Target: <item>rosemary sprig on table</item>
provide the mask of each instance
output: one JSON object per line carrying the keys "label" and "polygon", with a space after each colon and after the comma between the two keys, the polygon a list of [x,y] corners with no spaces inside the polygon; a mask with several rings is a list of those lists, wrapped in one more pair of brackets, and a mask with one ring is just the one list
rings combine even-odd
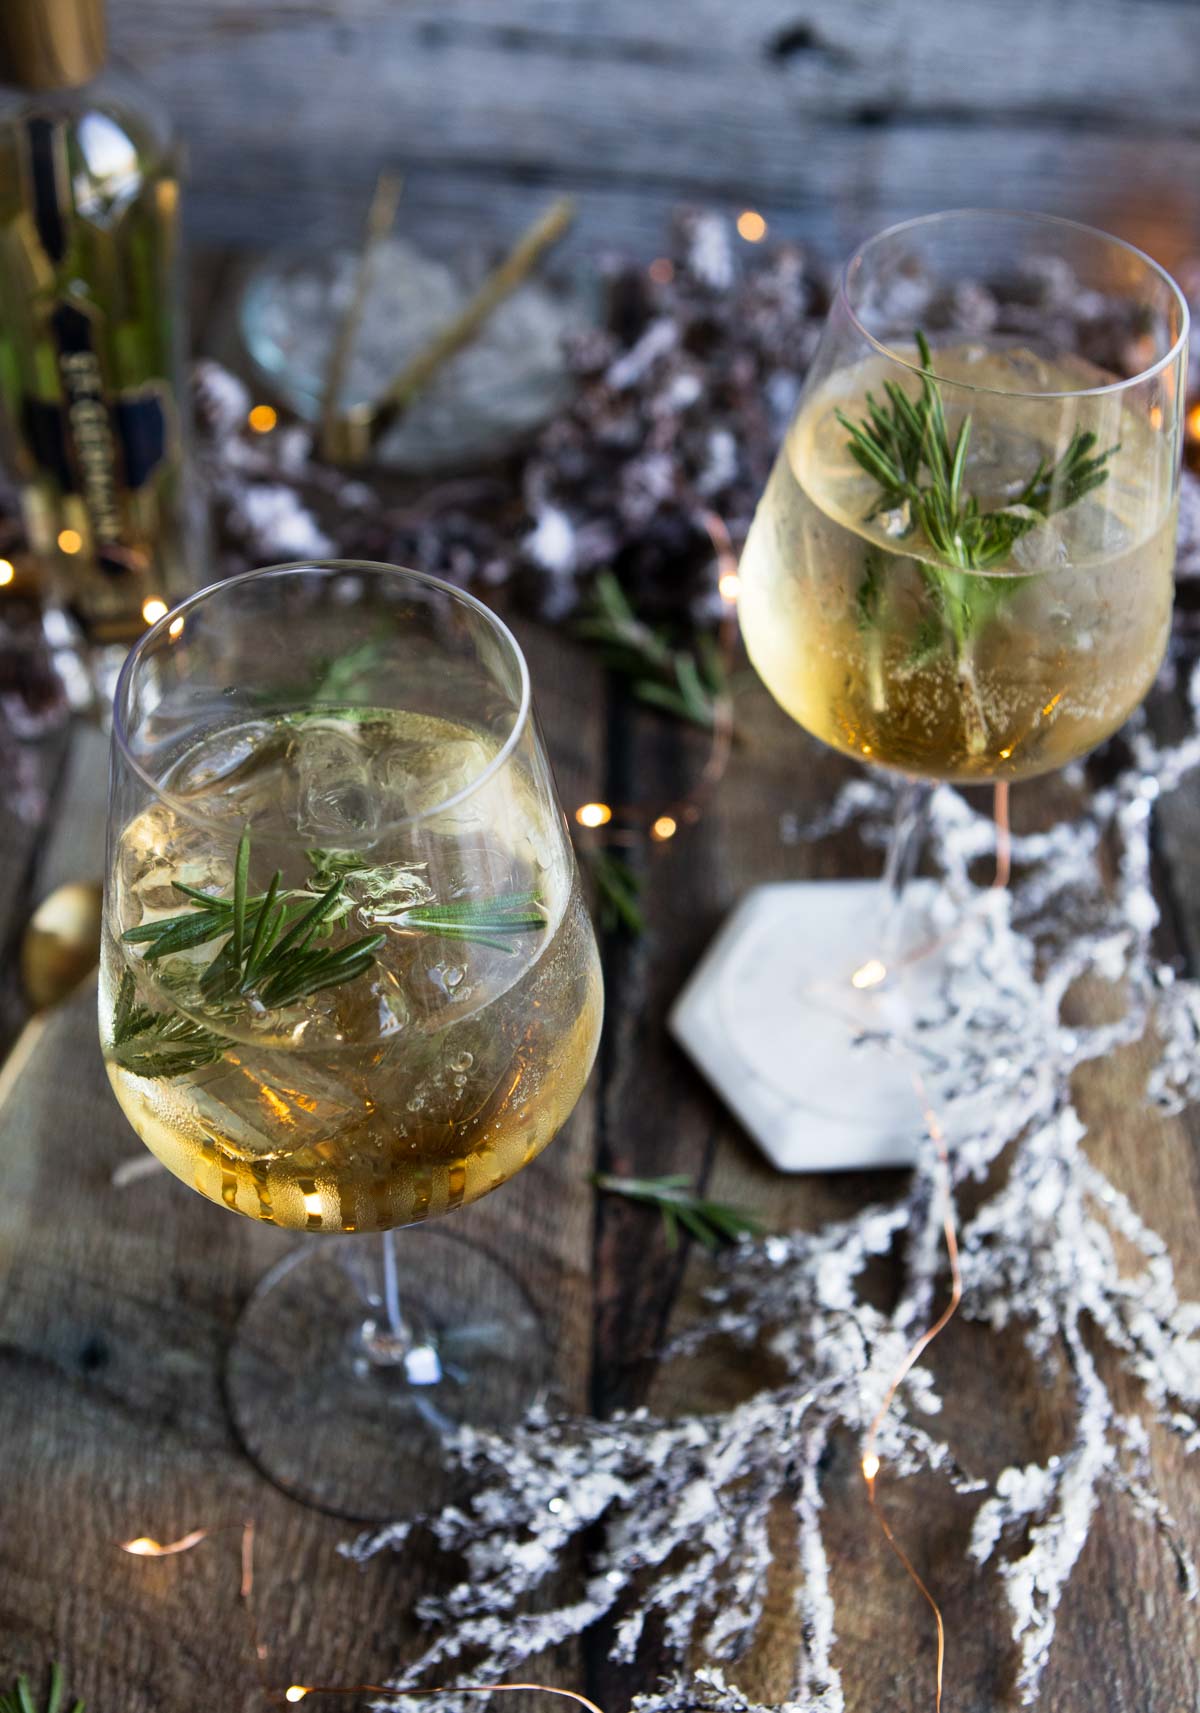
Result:
{"label": "rosemary sprig on table", "polygon": [[[27,1677],[23,1673],[17,1679],[12,1691],[0,1692],[0,1713],[37,1713],[37,1706]],[[62,1667],[56,1662],[50,1666],[50,1686],[43,1713],[62,1713],[63,1703]],[[80,1699],[75,1699],[69,1713],[84,1713],[85,1703]]]}
{"label": "rosemary sprig on table", "polygon": [[715,640],[705,632],[698,633],[693,648],[680,648],[635,613],[614,573],[603,571],[596,578],[590,608],[576,627],[577,635],[597,645],[610,669],[631,680],[635,696],[644,703],[709,730],[715,722],[718,702],[728,695],[726,676]]}
{"label": "rosemary sprig on table", "polygon": [[669,1248],[677,1247],[680,1224],[707,1249],[714,1250],[721,1242],[733,1242],[743,1235],[755,1235],[763,1229],[761,1217],[751,1210],[707,1199],[694,1193],[687,1174],[674,1174],[650,1179],[628,1178],[598,1173],[593,1180],[599,1189],[658,1207],[662,1215]]}
{"label": "rosemary sprig on table", "polygon": [[[902,514],[901,540],[919,530],[943,564],[921,563],[921,575],[959,650],[1008,592],[1024,583],[1022,578],[965,579],[958,573],[992,569],[1008,560],[1017,541],[1054,513],[1066,509],[1108,480],[1108,464],[1120,444],[1095,454],[1096,434],[1077,428],[1062,457],[1051,463],[1044,455],[1018,495],[1004,508],[986,512],[965,489],[966,462],[972,431],[972,416],[965,416],[955,437],[951,437],[927,339],[920,331],[915,336],[922,368],[920,396],[912,399],[895,380],[884,380],[885,402],[867,393],[867,416],[856,423],[838,409],[836,416],[849,435],[848,451],[862,469],[878,483],[880,494],[866,521],[886,511]],[[877,623],[884,595],[885,556],[871,548],[856,599],[861,626]]]}
{"label": "rosemary sprig on table", "polygon": [[[175,881],[174,888],[190,902],[187,910],[125,931],[125,943],[145,946],[142,962],[152,964],[223,937],[224,943],[198,977],[198,999],[212,1009],[211,1028],[180,1011],[159,1012],[137,1002],[133,971],[123,973],[114,1012],[111,1054],[117,1064],[137,1075],[156,1078],[182,1075],[219,1059],[230,1043],[223,1029],[245,1013],[250,1001],[267,1010],[283,1009],[328,988],[345,985],[369,971],[387,935],[378,931],[333,948],[315,945],[356,906],[346,892],[347,878],[359,871],[378,877],[388,871],[356,862],[351,852],[310,851],[315,873],[331,878],[320,892],[282,888],[282,871],[276,870],[264,894],[248,892],[250,837],[247,829],[238,845],[232,897],[221,897]],[[398,926],[512,951],[505,936],[546,926],[536,893],[525,891],[488,900],[466,899],[444,904],[411,904],[388,919]],[[411,897],[414,870],[397,867],[399,895]]]}
{"label": "rosemary sprig on table", "polygon": [[580,846],[578,854],[593,884],[601,927],[607,934],[622,929],[635,936],[640,936],[646,931],[647,923],[639,898],[644,880],[625,859],[595,846]]}

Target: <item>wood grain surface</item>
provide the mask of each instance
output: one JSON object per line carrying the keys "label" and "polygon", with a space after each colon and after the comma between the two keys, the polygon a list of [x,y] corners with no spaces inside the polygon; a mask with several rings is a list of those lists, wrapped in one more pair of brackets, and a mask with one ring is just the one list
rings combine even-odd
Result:
{"label": "wood grain surface", "polygon": [[406,174],[402,227],[433,246],[495,239],[529,220],[555,189],[580,196],[577,246],[660,247],[667,212],[682,199],[760,208],[777,229],[841,255],[870,230],[909,214],[978,203],[1045,209],[1114,228],[1172,263],[1200,233],[1200,8],[1171,0],[787,0],[587,0],[187,0],[111,0],[114,48],[162,94],[190,151],[189,224],[206,241],[310,246],[357,236],[376,174],[386,165]]}

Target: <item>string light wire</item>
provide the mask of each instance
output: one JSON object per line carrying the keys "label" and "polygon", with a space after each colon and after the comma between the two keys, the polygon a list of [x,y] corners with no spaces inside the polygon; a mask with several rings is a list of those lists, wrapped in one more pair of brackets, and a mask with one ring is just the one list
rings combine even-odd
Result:
{"label": "string light wire", "polygon": [[[910,1064],[910,1072],[926,1129],[936,1155],[937,1189],[942,1205],[942,1232],[950,1273],[950,1293],[946,1304],[933,1323],[914,1340],[891,1379],[864,1440],[860,1464],[869,1503],[890,1548],[930,1608],[936,1633],[935,1713],[942,1713],[946,1650],[945,1624],[939,1603],[895,1535],[878,1501],[878,1482],[882,1464],[877,1449],[879,1435],[901,1385],[913,1367],[955,1316],[962,1299],[961,1261],[951,1186],[950,1163],[945,1134],[918,1068]],[[1011,836],[1008,781],[996,781],[993,791],[996,863],[992,886],[995,891],[1007,888],[1011,873]],[[927,955],[931,947],[925,946],[918,955]],[[916,960],[910,957],[896,967]]]}

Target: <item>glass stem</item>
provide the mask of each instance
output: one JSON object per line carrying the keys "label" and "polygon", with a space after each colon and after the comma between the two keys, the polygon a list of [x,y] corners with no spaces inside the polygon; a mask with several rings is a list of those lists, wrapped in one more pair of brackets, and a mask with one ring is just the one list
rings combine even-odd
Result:
{"label": "glass stem", "polygon": [[403,1317],[400,1305],[395,1232],[389,1229],[381,1233],[382,1253],[383,1304],[386,1317],[388,1335],[397,1350],[405,1348],[411,1343],[410,1334]]}
{"label": "glass stem", "polygon": [[929,812],[934,786],[925,780],[906,778],[898,797],[882,880],[883,901],[879,956],[885,966],[891,966],[900,952],[904,922],[904,893],[919,863],[929,825]]}
{"label": "glass stem", "polygon": [[[361,1241],[368,1247],[362,1253],[364,1271],[359,1284],[365,1312],[360,1331],[359,1343],[361,1354],[370,1366],[382,1369],[405,1364],[418,1342],[401,1309],[398,1269],[394,1231],[386,1230],[380,1234],[378,1251],[366,1238]],[[380,1273],[375,1272],[373,1262],[376,1254],[381,1264]]]}

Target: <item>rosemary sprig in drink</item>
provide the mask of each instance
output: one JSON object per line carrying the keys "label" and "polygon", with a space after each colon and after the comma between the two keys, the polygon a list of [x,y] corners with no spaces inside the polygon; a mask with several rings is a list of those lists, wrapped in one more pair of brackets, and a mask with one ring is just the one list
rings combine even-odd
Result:
{"label": "rosemary sprig in drink", "polygon": [[886,407],[867,392],[868,416],[857,424],[838,409],[836,416],[849,435],[849,452],[879,485],[882,494],[869,515],[909,507],[908,533],[918,527],[946,565],[966,570],[987,570],[1007,560],[1016,542],[1052,514],[1072,505],[1107,479],[1107,462],[1119,449],[1119,443],[1095,455],[1096,433],[1077,428],[1062,458],[1050,464],[1045,457],[1009,506],[986,513],[963,488],[973,419],[967,415],[952,442],[927,340],[920,331],[915,336],[923,368],[921,397],[913,401],[896,381],[885,380]]}
{"label": "rosemary sprig in drink", "polygon": [[[968,414],[952,439],[927,339],[919,330],[915,335],[922,368],[920,395],[912,399],[895,380],[884,380],[885,402],[867,392],[867,415],[857,423],[838,409],[836,416],[849,435],[848,450],[860,467],[879,484],[880,494],[866,521],[884,512],[900,514],[899,540],[920,532],[941,563],[920,562],[920,573],[942,632],[954,650],[967,720],[983,747],[983,721],[969,652],[974,636],[1009,595],[1027,581],[1021,576],[985,577],[963,575],[999,567],[1009,559],[1017,542],[1052,514],[1067,509],[1108,480],[1108,464],[1120,443],[1096,454],[1097,435],[1077,428],[1061,458],[1051,462],[1044,456],[1009,506],[985,512],[964,487],[973,420]],[[886,596],[886,557],[876,548],[870,548],[856,599],[860,628],[870,629],[879,624]],[[928,626],[919,640],[917,665],[935,651]]]}
{"label": "rosemary sprig in drink", "polygon": [[[345,886],[356,869],[348,853],[310,852],[323,878],[337,870],[320,893],[282,888],[282,871],[276,870],[264,894],[248,894],[250,837],[247,829],[238,844],[232,897],[221,897],[175,881],[174,888],[190,901],[188,910],[125,931],[124,942],[144,945],[143,962],[152,964],[223,937],[224,943],[198,978],[199,1001],[211,1011],[211,1028],[180,1011],[158,1012],[137,1002],[133,972],[123,973],[114,1013],[112,1058],[137,1076],[179,1076],[219,1059],[230,1042],[225,1030],[254,1005],[259,1011],[283,1009],[328,988],[343,986],[369,971],[387,935],[379,931],[337,947],[315,945],[356,907]],[[547,919],[536,893],[529,891],[482,899],[412,905],[389,918],[395,925],[512,951],[506,935],[545,927]],[[411,897],[413,869],[396,867],[399,896]],[[383,870],[362,868],[377,879]]]}

